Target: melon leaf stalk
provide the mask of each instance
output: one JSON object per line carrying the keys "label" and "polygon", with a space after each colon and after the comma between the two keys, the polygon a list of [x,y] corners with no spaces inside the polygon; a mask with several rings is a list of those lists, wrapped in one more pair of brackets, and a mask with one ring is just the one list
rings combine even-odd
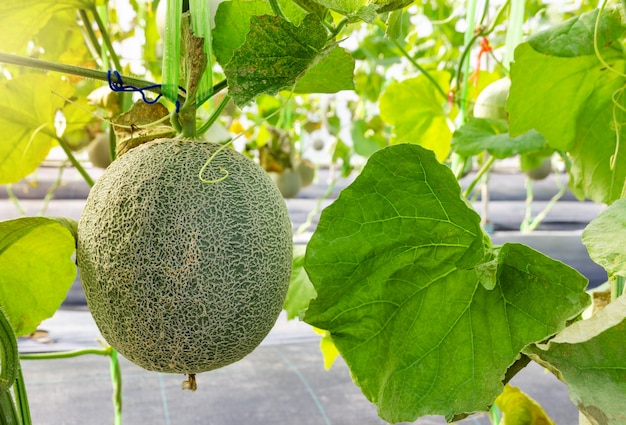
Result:
{"label": "melon leaf stalk", "polygon": [[[114,161],[93,187],[79,221],[77,259],[89,308],[104,338],[127,359],[148,370],[193,375],[225,366],[241,359],[255,349],[272,328],[282,308],[290,278],[292,262],[292,226],[284,200],[268,175],[255,163],[232,149],[213,143],[191,140],[159,139],[134,148]],[[227,178],[221,179],[224,169],[228,172]]]}

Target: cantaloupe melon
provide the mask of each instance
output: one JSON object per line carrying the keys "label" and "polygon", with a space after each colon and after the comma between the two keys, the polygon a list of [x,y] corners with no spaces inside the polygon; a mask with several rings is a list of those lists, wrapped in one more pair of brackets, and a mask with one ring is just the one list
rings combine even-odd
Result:
{"label": "cantaloupe melon", "polygon": [[199,177],[200,170],[221,145],[206,142],[160,139],[135,148],[115,160],[93,187],[79,221],[77,257],[88,306],[103,336],[110,345],[131,361],[148,370],[163,372],[194,374],[218,368],[240,360],[258,346],[273,326],[281,310],[289,283],[292,261],[292,225],[283,198],[266,172],[251,160],[230,148],[221,149],[202,172],[203,182]]}
{"label": "cantaloupe melon", "polygon": [[506,108],[506,103],[509,94],[511,83],[510,78],[506,77],[495,81],[487,86],[478,96],[475,103],[473,115],[477,118],[502,119],[508,119]]}
{"label": "cantaloupe melon", "polygon": [[300,176],[297,171],[288,168],[279,173],[275,172],[270,172],[269,174],[271,178],[279,190],[281,194],[285,198],[292,198],[296,196],[299,192],[302,186],[301,180]]}

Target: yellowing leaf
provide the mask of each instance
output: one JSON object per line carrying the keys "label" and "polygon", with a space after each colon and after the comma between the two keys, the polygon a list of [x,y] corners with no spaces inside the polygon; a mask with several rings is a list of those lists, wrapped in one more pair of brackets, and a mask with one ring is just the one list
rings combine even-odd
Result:
{"label": "yellowing leaf", "polygon": [[45,158],[48,154],[55,141],[54,119],[56,111],[64,106],[64,98],[69,98],[74,92],[73,85],[57,77],[35,74],[22,76],[0,83],[0,127],[2,131],[2,143],[0,143],[0,184],[13,183],[33,172]]}
{"label": "yellowing leaf", "polygon": [[550,419],[541,406],[534,400],[518,388],[507,384],[502,394],[496,398],[495,403],[504,415],[500,425],[554,425],[554,422]]}
{"label": "yellowing leaf", "polygon": [[25,48],[27,44],[48,22],[56,13],[69,9],[87,9],[95,2],[92,0],[3,0],[0,4],[0,51],[13,53],[20,52]]}
{"label": "yellowing leaf", "polygon": [[330,332],[320,329],[313,327],[315,332],[322,336],[320,343],[320,349],[322,353],[324,362],[324,366],[326,370],[330,369],[339,355],[339,351],[334,344],[331,337]]}
{"label": "yellowing leaf", "polygon": [[[444,108],[446,101],[436,89],[432,82],[423,75],[419,76],[399,82],[392,83],[382,95],[380,101],[381,116],[384,121],[394,126],[395,137],[392,139],[392,143],[400,143],[404,142],[418,144],[435,152],[437,159],[442,162],[449,154],[452,135],[448,122],[448,118]],[[435,72],[430,73],[445,92],[449,90],[449,74],[445,72]]]}

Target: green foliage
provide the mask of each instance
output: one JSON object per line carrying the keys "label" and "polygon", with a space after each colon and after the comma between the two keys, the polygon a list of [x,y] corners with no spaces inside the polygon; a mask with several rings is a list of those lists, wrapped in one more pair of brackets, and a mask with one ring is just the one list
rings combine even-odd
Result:
{"label": "green foliage", "polygon": [[0,51],[4,52],[23,53],[30,38],[46,25],[57,13],[69,10],[86,9],[96,4],[94,0],[4,0],[0,6]]}
{"label": "green foliage", "polygon": [[305,321],[327,331],[351,369],[354,379],[368,399],[377,405],[382,418],[389,421],[412,421],[425,414],[440,414],[450,419],[457,415],[486,409],[502,390],[504,375],[526,345],[540,341],[564,328],[565,322],[579,314],[589,301],[584,289],[588,282],[578,272],[523,245],[509,244],[493,249],[481,229],[479,218],[460,195],[460,188],[448,167],[437,162],[433,153],[415,145],[400,144],[375,153],[354,183],[344,190],[336,201],[323,211],[318,227],[308,246],[305,267],[317,293],[305,315]]}
{"label": "green foliage", "polygon": [[323,49],[326,43],[326,32],[319,19],[310,14],[299,26],[295,26],[279,17],[265,15],[252,17],[250,21],[250,28],[247,34],[245,43],[234,51],[232,59],[225,65],[224,70],[231,89],[229,93],[237,105],[242,106],[254,99],[260,93],[276,94],[280,90],[292,87],[314,62],[319,54],[323,54]]}
{"label": "green foliage", "polygon": [[212,33],[213,41],[213,50],[218,62],[224,66],[231,60],[236,49],[241,46],[245,42],[247,34],[250,28],[250,19],[252,16],[268,14],[273,15],[268,2],[263,0],[249,1],[234,0],[225,2],[220,4],[216,13],[215,19],[216,25],[215,29]]}
{"label": "green foliage", "polygon": [[13,329],[1,307],[0,310],[0,423],[5,424],[19,424],[19,418],[11,394],[10,389],[14,384],[19,373],[19,362],[17,342]]}
{"label": "green foliage", "polygon": [[[415,143],[434,151],[441,162],[449,155],[452,132],[448,124],[448,113],[445,108],[446,101],[437,90],[435,85],[424,74],[419,76],[390,84],[380,98],[381,117],[394,128],[394,136],[391,143],[399,143],[406,142]],[[449,88],[450,75],[445,72],[434,72],[431,74],[445,93]]]}
{"label": "green foliage", "polygon": [[588,224],[583,233],[582,237],[582,241],[586,246],[590,256],[595,262],[603,267],[608,273],[610,278],[614,278],[617,276],[626,276],[626,247],[623,242],[626,240],[626,199],[620,199],[614,203]]}
{"label": "green foliage", "polygon": [[599,24],[598,53],[594,52],[594,38],[593,25],[596,20],[598,11],[594,11],[571,20],[561,25],[534,36],[517,48],[511,70],[512,85],[508,102],[511,132],[515,136],[532,129],[542,134],[552,148],[569,152],[572,162],[570,188],[580,198],[586,197],[598,202],[610,203],[626,194],[626,150],[618,148],[617,143],[626,136],[622,123],[626,117],[622,92],[626,84],[624,75],[626,62],[618,41],[624,30],[618,10],[611,10],[600,16]]}
{"label": "green foliage", "polygon": [[356,153],[362,156],[367,157],[384,147],[388,144],[386,135],[381,132],[376,126],[372,126],[372,121],[377,121],[374,119],[369,122],[363,119],[357,119],[352,124],[351,134],[354,147]]}
{"label": "green foliage", "polygon": [[75,248],[75,239],[73,233],[74,224],[68,219],[57,220],[41,217],[28,217],[0,222],[0,304],[18,336],[33,332],[41,321],[52,316],[59,307],[76,275],[76,268],[72,258]]}
{"label": "green foliage", "polygon": [[354,72],[355,62],[353,58],[345,49],[336,46],[329,48],[328,52],[324,52],[320,56],[297,82],[294,89],[294,93],[335,93],[344,90],[354,90],[354,85],[353,76]]}
{"label": "green foliage", "polygon": [[482,118],[472,118],[466,123],[454,132],[451,144],[453,151],[464,157],[470,157],[486,151],[491,155],[500,159],[513,157],[518,154],[525,154],[543,150],[546,144],[544,137],[540,134],[532,130],[517,137],[513,138],[509,136],[507,123],[503,120],[497,120]]}
{"label": "green foliage", "polygon": [[568,387],[572,400],[591,423],[604,424],[622,424],[626,422],[626,401],[623,396],[626,392],[626,379],[624,379],[624,360],[626,353],[624,342],[626,338],[626,295],[618,298],[587,320],[576,322],[558,334],[547,343],[530,346],[524,351],[535,360],[554,372]]}
{"label": "green foliage", "polygon": [[[340,350],[359,386],[387,421],[412,420],[423,414],[442,414],[449,419],[500,404],[508,424],[542,414],[539,405],[502,384],[517,370],[520,351],[545,364],[569,385],[573,399],[592,422],[622,424],[625,407],[614,395],[623,393],[624,299],[619,299],[597,316],[562,329],[589,301],[583,291],[586,281],[577,272],[521,244],[493,247],[446,165],[451,151],[465,158],[486,153],[493,159],[520,155],[523,169],[533,168],[556,150],[567,159],[571,190],[579,197],[612,205],[586,228],[582,237],[592,258],[606,269],[613,282],[624,277],[624,196],[626,192],[626,126],[626,63],[622,44],[625,29],[618,9],[595,10],[584,1],[578,10],[556,14],[539,1],[525,2],[525,15],[515,6],[494,18],[476,9],[477,31],[459,32],[458,4],[452,1],[366,0],[230,0],[221,3],[216,13],[211,47],[220,68],[205,76],[207,97],[214,92],[210,85],[227,88],[242,112],[229,107],[225,121],[245,116],[259,128],[243,129],[251,152],[284,136],[287,148],[276,155],[298,155],[301,128],[323,129],[334,136],[328,146],[332,163],[340,162],[343,177],[351,173],[354,153],[371,159],[361,174],[324,213],[307,249],[295,247],[291,283],[284,307],[289,318],[302,317],[319,328],[327,368]],[[15,182],[35,170],[61,135],[73,149],[80,148],[91,118],[84,97],[93,84],[34,74],[9,65],[0,69],[0,125],[5,131],[0,150],[0,184]],[[20,333],[28,332],[57,308],[74,276],[71,256],[76,236],[75,223],[35,218],[0,222],[0,303]],[[91,35],[95,9],[106,12],[100,0],[9,0],[0,5],[0,50],[67,63],[113,67],[97,44],[105,41],[106,27]],[[521,23],[527,19],[525,28],[551,27],[530,37],[517,48],[510,72],[512,84],[507,107],[510,120],[472,119],[470,106],[488,83],[509,73],[511,42],[521,35]],[[147,35],[142,55],[151,80],[164,81],[153,11],[133,0],[129,1]],[[336,92],[354,89],[359,98],[348,103],[351,133],[345,136],[334,104],[315,112],[319,100],[299,94]],[[492,71],[469,74],[478,64],[473,52],[484,35],[496,50],[483,52]],[[115,41],[122,42],[137,29],[121,29],[116,10],[108,9],[107,24]],[[195,26],[197,35],[208,37],[208,21]],[[558,25],[551,25],[556,16],[580,15]],[[78,9],[89,12],[80,26],[75,14]],[[59,129],[58,110],[67,122],[64,132]],[[131,117],[128,131],[134,135],[138,123]],[[97,37],[91,50],[82,40]],[[1,396],[2,411],[12,401]],[[212,114],[215,101],[204,106]],[[463,57],[471,69],[459,66]],[[171,70],[179,71],[174,57]]]}
{"label": "green foliage", "polygon": [[0,184],[14,183],[34,171],[48,154],[55,142],[55,112],[63,107],[65,102],[64,98],[70,97],[75,90],[71,84],[56,77],[38,74],[20,76],[8,81],[0,82],[0,126],[3,130],[3,141],[0,145]]}
{"label": "green foliage", "polygon": [[293,265],[289,288],[283,308],[286,310],[288,319],[292,319],[300,317],[304,312],[308,306],[310,300],[315,297],[316,293],[308,277],[304,268],[304,262],[306,247],[305,245],[294,245],[293,257]]}

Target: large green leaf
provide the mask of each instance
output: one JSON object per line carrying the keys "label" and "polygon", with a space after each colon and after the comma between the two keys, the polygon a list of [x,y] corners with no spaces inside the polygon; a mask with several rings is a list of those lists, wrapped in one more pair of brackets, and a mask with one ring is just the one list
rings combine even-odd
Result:
{"label": "large green leaf", "polygon": [[70,9],[76,10],[81,9],[87,9],[96,2],[93,0],[3,0],[0,4],[0,51],[14,53],[23,52],[29,42],[48,22],[57,13]]}
{"label": "large green leaf", "polygon": [[[413,3],[413,0],[314,0],[317,4],[346,16],[352,21],[362,20],[366,22],[373,22],[379,13],[387,12],[405,7]],[[300,1],[302,3],[311,3],[311,1],[304,2]]]}
{"label": "large green leaf", "polygon": [[64,98],[70,98],[74,90],[70,83],[57,77],[36,74],[17,76],[11,80],[0,82],[0,128],[2,128],[2,143],[0,143],[0,184],[14,183],[34,171],[48,154],[55,141],[53,137],[55,130],[54,126],[55,112],[63,107],[65,102]]}
{"label": "large green leaf", "polygon": [[312,284],[309,279],[304,268],[305,245],[294,245],[293,256],[293,265],[289,288],[286,297],[283,308],[286,310],[288,319],[293,319],[300,316],[306,309],[310,301],[316,294]]}
{"label": "large green leaf", "polygon": [[[598,10],[594,10],[573,18],[554,26],[548,30],[540,32],[529,38],[528,42],[537,52],[560,57],[574,57],[595,54],[593,46],[594,35],[597,18]],[[621,37],[624,31],[619,8],[606,8],[598,24],[596,44],[601,47],[609,46]]]}
{"label": "large green leaf", "polygon": [[[437,157],[441,162],[446,158],[450,150],[450,141],[452,136],[445,107],[446,101],[436,89],[432,82],[423,75],[398,82],[391,83],[380,98],[380,112],[383,120],[394,126],[395,137],[392,139],[392,143],[401,143],[406,142],[418,144],[436,152]],[[432,72],[431,74],[444,91],[448,91],[450,76],[445,72]]]}
{"label": "large green leaf", "polygon": [[213,50],[218,62],[224,67],[232,58],[235,50],[241,46],[246,41],[246,35],[250,29],[250,21],[251,17],[259,15],[273,14],[270,6],[268,2],[263,0],[253,0],[249,1],[239,0],[233,0],[220,3],[215,16],[215,28],[212,32],[213,44]]}
{"label": "large green leaf", "polygon": [[590,222],[584,230],[582,236],[582,241],[586,247],[592,260],[604,267],[610,277],[618,275],[626,276],[626,238],[626,199],[621,199],[616,201],[608,208]]}
{"label": "large green leaf", "polygon": [[525,154],[540,151],[545,148],[546,142],[542,135],[532,130],[517,137],[512,138],[508,133],[508,127],[506,121],[502,120],[498,120],[477,118],[472,118],[458,129],[454,132],[451,144],[454,151],[464,157],[470,157],[486,151],[493,156],[500,159],[512,157],[519,154]]}
{"label": "large green leaf", "polygon": [[335,93],[344,90],[354,90],[354,74],[355,60],[346,50],[337,46],[329,50],[328,54],[322,56],[318,62],[311,66],[297,83],[294,90],[295,93]]}
{"label": "large green leaf", "polygon": [[387,137],[382,133],[381,129],[374,129],[365,119],[357,119],[352,121],[351,126],[351,135],[355,153],[364,157],[368,157],[378,150],[388,145]]}
{"label": "large green leaf", "polygon": [[256,96],[262,93],[274,94],[282,89],[293,87],[299,78],[322,57],[328,53],[324,48],[326,41],[326,31],[320,20],[315,15],[309,15],[297,26],[277,16],[262,15],[250,18],[250,27],[244,43],[234,51],[232,59],[223,68],[229,85],[229,93],[237,105],[242,106],[249,102]]}
{"label": "large green leaf", "polygon": [[346,16],[353,21],[362,20],[366,22],[372,22],[376,19],[378,7],[377,1],[369,0],[316,0],[317,3],[327,8],[335,11]]}
{"label": "large green leaf", "polygon": [[412,144],[402,144],[383,149],[373,154],[360,175],[322,214],[317,228],[308,245],[305,267],[318,295],[310,304],[305,316],[305,322],[328,331],[366,397],[378,406],[380,416],[391,422],[412,421],[421,415],[440,414],[450,419],[456,415],[485,410],[502,391],[504,375],[527,344],[542,340],[563,328],[567,320],[577,315],[587,304],[586,279],[574,270],[523,245],[507,244],[497,249],[491,248],[480,226],[480,219],[461,196],[458,183],[448,167],[437,162],[432,152]]}
{"label": "large green leaf", "polygon": [[75,248],[75,238],[71,232],[75,225],[68,219],[58,220],[41,217],[29,217],[0,222],[0,304],[18,336],[33,332],[41,321],[53,315],[64,299],[76,275],[76,267],[72,258]]}
{"label": "large green leaf", "polygon": [[606,425],[621,425],[626,423],[626,346],[626,294],[608,305],[589,319],[577,322],[565,329],[547,343],[529,346],[526,352],[535,360],[555,372],[558,377],[567,384],[571,399],[592,423]]}
{"label": "large green leaf", "polygon": [[609,203],[623,196],[626,191],[626,149],[619,149],[615,158],[617,140],[626,138],[626,130],[620,123],[626,119],[626,114],[623,109],[626,103],[621,92],[625,83],[626,62],[622,51],[615,42],[623,32],[619,12],[612,11],[603,15],[599,26],[607,30],[602,34],[599,49],[603,62],[598,59],[593,48],[593,33],[588,27],[598,14],[594,11],[538,35],[516,48],[515,61],[511,66],[511,76],[512,84],[508,101],[511,134],[515,136],[534,129],[543,135],[552,148],[569,152],[572,162],[570,188],[580,198],[588,197],[595,201]]}

